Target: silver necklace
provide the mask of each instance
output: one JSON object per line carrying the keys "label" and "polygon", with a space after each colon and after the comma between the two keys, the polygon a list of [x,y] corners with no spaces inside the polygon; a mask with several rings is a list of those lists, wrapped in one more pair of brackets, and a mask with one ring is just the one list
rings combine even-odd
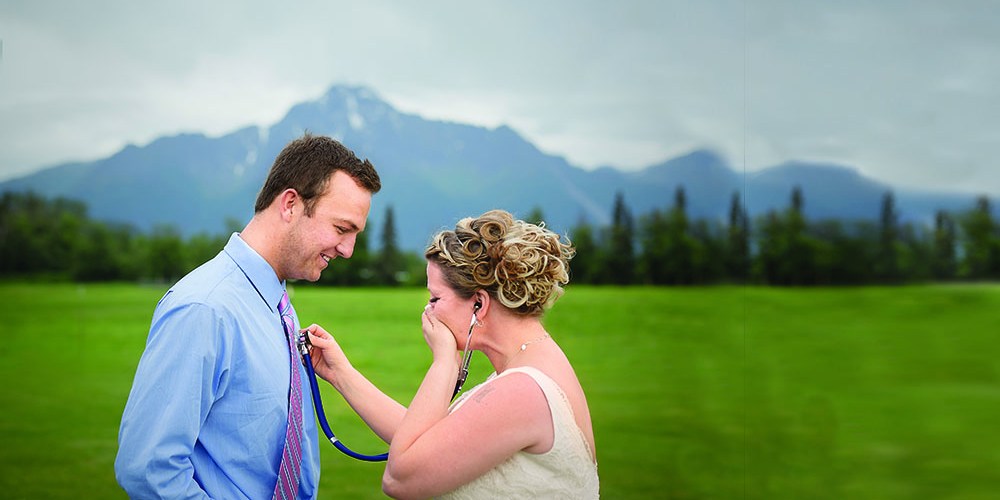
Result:
{"label": "silver necklace", "polygon": [[546,340],[546,339],[550,338],[550,334],[546,333],[546,334],[533,340],[527,341],[521,344],[518,349],[508,360],[501,371],[505,371],[507,367],[518,355],[526,350],[529,345]]}
{"label": "silver necklace", "polygon": [[550,338],[550,334],[546,333],[546,334],[533,340],[528,341],[520,345],[519,351],[525,351],[528,345],[545,340],[546,339]]}

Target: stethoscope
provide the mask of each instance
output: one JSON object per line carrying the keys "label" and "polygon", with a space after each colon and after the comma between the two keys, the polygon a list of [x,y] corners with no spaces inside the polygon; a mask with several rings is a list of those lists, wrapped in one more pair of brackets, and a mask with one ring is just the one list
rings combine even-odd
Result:
{"label": "stethoscope", "polygon": [[[384,453],[377,455],[367,455],[358,453],[350,449],[335,436],[329,425],[325,415],[315,372],[309,352],[312,345],[308,338],[307,332],[303,331],[298,337],[297,346],[306,370],[311,389],[315,411],[320,425],[327,437],[334,446],[343,453],[358,460],[372,462],[387,461],[388,453]],[[474,306],[474,310],[470,325],[466,344],[463,354],[463,360],[452,399],[460,392],[468,376],[471,357],[470,343],[474,328],[478,321],[476,314],[481,305],[478,301]]]}

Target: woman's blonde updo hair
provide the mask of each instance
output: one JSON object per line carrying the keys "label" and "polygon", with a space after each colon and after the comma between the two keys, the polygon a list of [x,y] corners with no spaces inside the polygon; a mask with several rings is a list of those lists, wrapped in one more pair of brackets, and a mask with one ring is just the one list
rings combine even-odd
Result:
{"label": "woman's blonde updo hair", "polygon": [[445,230],[435,235],[425,253],[426,260],[438,263],[449,286],[462,298],[469,298],[478,290],[484,290],[506,307],[522,315],[541,315],[563,294],[563,286],[569,282],[569,261],[575,252],[569,242],[563,243],[558,235],[540,225],[515,220],[511,214],[502,210],[492,210],[476,218],[465,218],[459,221],[454,230]]}

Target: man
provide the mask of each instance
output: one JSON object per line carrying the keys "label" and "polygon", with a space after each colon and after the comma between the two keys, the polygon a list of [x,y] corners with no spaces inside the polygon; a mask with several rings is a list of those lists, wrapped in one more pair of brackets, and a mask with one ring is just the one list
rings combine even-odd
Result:
{"label": "man", "polygon": [[376,169],[333,139],[307,135],[290,143],[276,158],[256,202],[254,216],[241,233],[233,234],[221,253],[180,280],[163,296],[155,310],[147,341],[122,418],[115,469],[117,480],[130,496],[142,498],[315,498],[319,476],[318,436],[304,368],[289,343],[285,331],[298,332],[299,324],[285,294],[286,279],[317,280],[331,259],[351,257],[357,236],[365,227],[372,195],[381,189]]}

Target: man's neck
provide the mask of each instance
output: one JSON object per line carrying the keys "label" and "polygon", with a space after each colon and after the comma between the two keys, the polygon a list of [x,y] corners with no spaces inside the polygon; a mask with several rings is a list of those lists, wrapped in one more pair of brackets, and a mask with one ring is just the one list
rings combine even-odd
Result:
{"label": "man's neck", "polygon": [[271,229],[272,225],[266,219],[266,215],[261,213],[257,213],[239,234],[245,243],[263,258],[271,267],[275,272],[279,280],[284,282],[285,278],[277,265],[277,243],[278,238],[275,237],[276,232]]}

